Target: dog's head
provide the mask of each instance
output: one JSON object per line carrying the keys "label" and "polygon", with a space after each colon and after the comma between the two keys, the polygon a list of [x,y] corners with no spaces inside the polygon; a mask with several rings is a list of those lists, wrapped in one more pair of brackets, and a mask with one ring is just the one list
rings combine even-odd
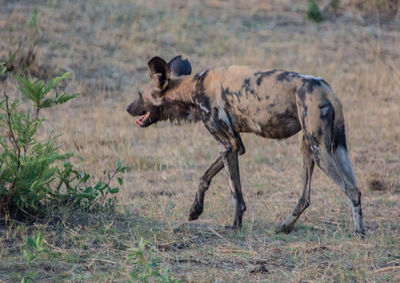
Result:
{"label": "dog's head", "polygon": [[163,114],[163,96],[167,90],[169,85],[173,83],[174,77],[191,74],[191,66],[188,60],[183,58],[179,55],[174,58],[168,63],[163,59],[159,57],[153,57],[148,63],[148,68],[151,82],[147,84],[139,91],[138,96],[127,108],[128,113],[133,116],[139,116],[135,123],[142,127],[146,127],[160,120],[164,120]]}

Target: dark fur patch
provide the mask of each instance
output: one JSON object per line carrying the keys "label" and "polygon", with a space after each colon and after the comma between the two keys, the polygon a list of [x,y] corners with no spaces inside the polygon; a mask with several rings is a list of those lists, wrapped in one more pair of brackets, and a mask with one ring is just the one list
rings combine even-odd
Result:
{"label": "dark fur patch", "polygon": [[227,94],[228,96],[230,93],[229,87],[225,88],[224,89],[221,85],[221,95],[224,101],[226,101]]}
{"label": "dark fur patch", "polygon": [[[280,113],[276,115],[275,114],[275,119],[281,122],[278,122],[283,124],[288,123],[293,123],[293,127],[295,122],[297,125],[291,129],[290,135],[294,135],[296,133],[301,130],[301,126],[298,120],[288,108],[284,113]],[[276,127],[274,137],[279,139],[288,137],[288,132],[287,127]]]}
{"label": "dark fur patch", "polygon": [[318,127],[318,135],[320,138],[323,134],[323,130],[322,127]]}
{"label": "dark fur patch", "polygon": [[233,129],[234,131],[238,133],[242,131],[247,124],[247,120],[241,115],[236,115],[229,105],[226,105],[226,113]]}
{"label": "dark fur patch", "polygon": [[306,122],[308,107],[304,102],[303,105],[303,110],[301,120],[302,118],[302,127],[305,134],[306,136],[307,130],[306,126]]}
{"label": "dark fur patch", "polygon": [[208,74],[209,70],[207,70],[209,69],[205,70],[201,72],[196,74],[193,78],[194,81],[200,81],[204,82],[204,81]]}
{"label": "dark fur patch", "polygon": [[224,101],[227,102],[227,98],[228,96],[232,96],[234,95],[237,97],[239,104],[241,100],[241,93],[239,92],[231,92],[229,88],[230,87],[224,88],[221,86],[221,96]]}
{"label": "dark fur patch", "polygon": [[305,99],[305,93],[306,93],[304,85],[297,91],[297,92],[301,100],[304,101]]}
{"label": "dark fur patch", "polygon": [[243,89],[246,94],[246,96],[247,98],[249,93],[250,94],[256,97],[259,102],[260,100],[256,91],[251,84],[251,80],[252,79],[248,78],[246,79],[245,79],[243,84],[242,87],[242,91]]}
{"label": "dark fur patch", "polygon": [[209,116],[213,117],[214,118],[204,120],[204,124],[208,130],[214,137],[218,142],[222,144],[224,148],[228,148],[231,146],[230,141],[228,130],[229,130],[227,125],[225,123],[221,123],[219,119],[218,118],[218,109],[213,107],[212,112]]}
{"label": "dark fur patch", "polygon": [[294,75],[296,75],[298,74],[294,72],[290,72],[284,71],[286,72],[283,72],[276,77],[277,81],[283,82],[281,81],[287,81],[287,82],[291,81]]}
{"label": "dark fur patch", "polygon": [[321,81],[316,79],[308,79],[305,83],[305,84],[307,87],[307,91],[308,93],[312,93],[315,87],[317,87],[321,86]]}
{"label": "dark fur patch", "polygon": [[199,109],[196,105],[183,102],[179,101],[168,101],[166,100],[159,109],[160,113],[160,120],[169,120],[172,122],[176,121],[180,122],[181,121],[196,122],[201,120],[201,113]]}
{"label": "dark fur patch", "polygon": [[257,77],[256,83],[259,87],[261,85],[262,81],[265,77],[268,77],[275,73],[278,70],[273,70],[269,71],[263,72],[260,71],[255,73],[254,75]]}
{"label": "dark fur patch", "polygon": [[345,128],[344,124],[338,127],[335,127],[334,131],[333,144],[333,149],[335,150],[339,147],[337,146],[341,146],[345,149],[347,149],[346,139]]}
{"label": "dark fur patch", "polygon": [[[196,91],[194,95],[194,99],[196,103],[202,105],[202,106],[210,111],[210,99],[205,94],[205,89],[204,82],[208,74],[208,70],[202,72],[195,75],[193,79],[196,83]],[[203,116],[203,120],[205,119],[210,115],[201,110]]]}
{"label": "dark fur patch", "polygon": [[325,84],[329,87],[330,87],[328,83],[324,80],[322,79],[308,78],[304,78],[302,79],[303,83],[303,87],[306,87],[306,91],[310,93],[313,92],[314,88],[317,87],[322,86],[320,85]]}
{"label": "dark fur patch", "polygon": [[214,122],[218,124],[218,127],[225,130],[225,131],[229,131],[229,125],[227,125],[225,121],[221,120],[219,117],[219,112],[218,108],[214,107],[213,106],[212,113],[212,118]]}
{"label": "dark fur patch", "polygon": [[324,83],[329,86],[324,80],[309,78],[303,78],[302,80],[303,84],[299,90],[297,92],[301,100],[305,100],[306,93],[312,93],[314,90],[314,88],[319,87]]}
{"label": "dark fur patch", "polygon": [[257,92],[252,85],[251,80],[252,79],[248,78],[246,79],[245,79],[241,87],[238,91],[230,91],[229,87],[225,88],[221,87],[221,96],[225,102],[226,100],[227,102],[227,96],[233,96],[237,97],[238,101],[239,105],[240,104],[242,95],[246,95],[246,99],[250,95],[254,96],[259,101],[261,100]]}
{"label": "dark fur patch", "polygon": [[195,75],[193,79],[196,83],[196,95],[205,95],[205,91],[204,82],[208,74],[208,70],[206,70],[202,72]]}
{"label": "dark fur patch", "polygon": [[334,137],[334,126],[335,112],[333,107],[330,103],[321,107],[320,105],[321,112],[322,110],[322,109],[328,107],[328,109],[326,109],[326,113],[321,113],[320,118],[323,121],[325,121],[325,128],[326,126],[325,133],[324,137],[325,139],[325,144],[328,151],[329,153],[331,149],[331,144]]}

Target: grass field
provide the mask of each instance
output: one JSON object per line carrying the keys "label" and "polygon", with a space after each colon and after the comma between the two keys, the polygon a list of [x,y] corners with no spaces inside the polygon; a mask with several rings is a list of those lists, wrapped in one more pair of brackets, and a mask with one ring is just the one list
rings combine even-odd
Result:
{"label": "grass field", "polygon": [[[46,133],[51,129],[63,134],[61,138],[63,151],[77,151],[84,159],[82,166],[94,176],[101,176],[104,169],[112,167],[118,157],[129,167],[119,198],[117,213],[87,214],[66,209],[30,223],[0,220],[0,281],[14,282],[25,272],[36,272],[36,282],[126,282],[135,266],[127,257],[143,237],[154,248],[153,256],[179,280],[197,282],[400,282],[400,12],[397,6],[397,15],[385,13],[386,3],[398,1],[366,1],[372,4],[361,11],[352,1],[342,1],[342,7],[335,13],[328,10],[322,23],[317,24],[306,19],[307,1],[221,1],[215,0],[193,1],[121,0],[117,3],[101,0],[48,1],[0,1],[0,58],[6,58],[12,42],[8,41],[11,25],[15,36],[26,36],[26,24],[34,6],[38,7],[39,40],[36,48],[37,58],[28,71],[41,78],[72,71],[74,78],[63,86],[66,91],[80,93],[79,98],[44,113],[48,121],[41,130]],[[275,227],[292,211],[301,193],[301,162],[298,135],[282,141],[264,139],[253,135],[242,135],[247,153],[240,158],[242,185],[247,206],[242,230],[236,233],[223,227],[233,220],[233,210],[226,173],[221,173],[214,179],[206,196],[204,214],[195,223],[187,220],[201,174],[218,154],[219,146],[202,124],[173,125],[164,121],[145,129],[138,128],[124,109],[135,97],[140,86],[148,81],[147,61],[156,54],[168,59],[178,54],[188,56],[195,74],[208,67],[244,64],[267,69],[278,68],[322,77],[331,85],[343,104],[350,155],[363,197],[363,211],[366,230],[365,240],[354,236],[351,209],[343,192],[317,168],[313,177],[311,204],[289,235],[274,234]],[[46,248],[56,255],[41,254],[27,271],[21,255],[26,239],[42,230]],[[10,78],[3,86],[11,97],[19,96],[14,83]],[[330,1],[318,1],[322,6]]]}

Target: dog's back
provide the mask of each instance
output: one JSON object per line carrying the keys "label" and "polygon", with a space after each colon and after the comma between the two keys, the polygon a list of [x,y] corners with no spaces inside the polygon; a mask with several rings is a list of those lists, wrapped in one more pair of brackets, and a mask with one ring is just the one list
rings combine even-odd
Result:
{"label": "dog's back", "polygon": [[297,133],[301,128],[301,123],[304,107],[310,107],[310,115],[305,118],[318,120],[319,115],[311,110],[315,103],[317,111],[319,106],[330,104],[334,106],[341,115],[341,106],[335,95],[327,83],[322,78],[296,73],[277,70],[265,71],[256,70],[245,66],[231,66],[207,71],[204,81],[204,87],[210,97],[210,110],[215,107],[220,112],[225,111],[235,131],[240,132],[252,132],[264,137],[281,139],[289,137]]}

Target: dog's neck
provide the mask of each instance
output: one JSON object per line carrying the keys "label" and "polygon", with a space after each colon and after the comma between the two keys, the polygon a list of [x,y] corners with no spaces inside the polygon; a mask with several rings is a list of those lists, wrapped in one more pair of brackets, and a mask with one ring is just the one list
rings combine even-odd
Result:
{"label": "dog's neck", "polygon": [[196,90],[196,83],[194,80],[194,76],[185,76],[187,77],[172,79],[170,81],[168,87],[164,95],[165,97],[164,99],[171,103],[175,101],[179,101],[179,103],[189,103],[187,104],[193,103],[192,98],[193,94]]}
{"label": "dog's neck", "polygon": [[199,106],[196,102],[196,94],[200,91],[198,81],[197,75],[193,75],[180,78],[172,79],[170,81],[167,89],[164,94],[162,112],[162,117],[164,120],[179,121],[183,121],[196,122],[201,120],[201,110]]}

